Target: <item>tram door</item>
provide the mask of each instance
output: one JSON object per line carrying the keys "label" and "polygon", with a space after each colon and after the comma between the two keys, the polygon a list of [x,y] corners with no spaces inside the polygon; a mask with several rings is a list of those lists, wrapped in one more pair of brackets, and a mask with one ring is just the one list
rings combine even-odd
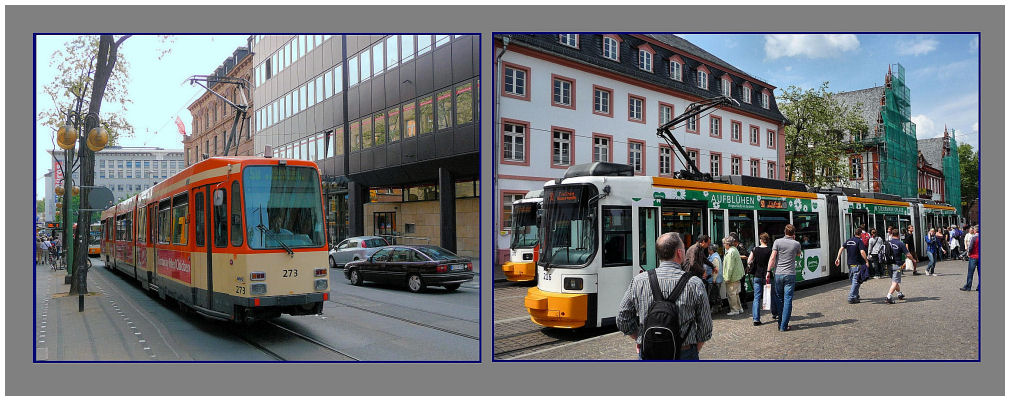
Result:
{"label": "tram door", "polygon": [[158,202],[152,202],[147,208],[147,221],[148,231],[147,244],[150,248],[151,255],[148,260],[152,263],[148,263],[148,269],[146,281],[148,290],[151,284],[157,285],[158,253],[156,244],[158,243],[157,234],[159,230],[157,226],[158,221],[157,216],[157,210]]}
{"label": "tram door", "polygon": [[863,210],[856,210],[852,212],[852,223],[849,234],[846,239],[850,237],[854,233],[857,228],[861,228],[865,224],[869,229],[869,217],[867,211]]}
{"label": "tram door", "polygon": [[725,255],[725,251],[722,240],[726,235],[725,224],[726,220],[725,215],[725,210],[715,209],[709,209],[709,214],[710,218],[709,222],[709,234],[711,238],[711,243],[716,246],[721,257]]}
{"label": "tram door", "polygon": [[707,208],[707,202],[701,201],[664,201],[661,212],[660,221],[661,234],[673,231],[679,233],[686,249],[695,243],[698,235],[705,233],[703,222],[707,221],[706,214]]}
{"label": "tram door", "polygon": [[[634,213],[637,218],[635,222],[636,226],[633,231],[634,238],[632,242],[638,246],[638,251],[633,264],[643,271],[655,269],[658,265],[658,260],[656,252],[656,239],[659,237],[658,220],[659,210],[655,207],[636,207],[634,209]],[[637,270],[633,273],[637,274]]]}

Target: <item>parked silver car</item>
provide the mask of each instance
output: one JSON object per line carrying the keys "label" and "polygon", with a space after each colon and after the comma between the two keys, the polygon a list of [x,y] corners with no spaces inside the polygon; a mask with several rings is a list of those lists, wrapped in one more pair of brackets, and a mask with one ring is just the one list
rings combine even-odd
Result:
{"label": "parked silver car", "polygon": [[375,236],[348,237],[329,250],[329,263],[331,268],[343,268],[347,262],[366,259],[380,247],[390,245],[386,240],[381,237]]}

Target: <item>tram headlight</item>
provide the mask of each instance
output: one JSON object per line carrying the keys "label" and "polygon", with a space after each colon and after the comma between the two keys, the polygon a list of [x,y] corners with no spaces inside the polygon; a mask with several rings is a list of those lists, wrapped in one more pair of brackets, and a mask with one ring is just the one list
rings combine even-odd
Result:
{"label": "tram headlight", "polygon": [[267,286],[266,283],[255,283],[250,286],[250,294],[255,295],[261,295],[266,294],[267,290]]}
{"label": "tram headlight", "polygon": [[523,260],[527,261],[529,260],[533,260],[533,253],[527,253],[522,256]]}
{"label": "tram headlight", "polygon": [[314,287],[316,291],[322,291],[326,289],[328,285],[328,280],[326,279],[316,279],[314,283]]}
{"label": "tram headlight", "polygon": [[565,277],[563,280],[563,286],[565,290],[583,290],[583,279],[579,277]]}

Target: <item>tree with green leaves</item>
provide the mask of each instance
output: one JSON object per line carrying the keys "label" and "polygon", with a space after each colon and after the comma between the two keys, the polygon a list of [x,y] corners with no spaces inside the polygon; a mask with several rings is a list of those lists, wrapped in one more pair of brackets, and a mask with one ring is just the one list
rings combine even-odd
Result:
{"label": "tree with green leaves", "polygon": [[833,97],[827,90],[829,82],[825,82],[817,89],[804,89],[794,86],[787,87],[777,98],[780,110],[791,123],[785,127],[785,159],[786,179],[792,181],[799,181],[812,186],[829,186],[848,179],[847,155],[859,149],[858,145],[845,140],[845,133],[862,133],[868,130],[866,123],[853,108],[846,106]]}
{"label": "tree with green leaves", "polygon": [[45,200],[41,199],[36,201],[36,209],[37,213],[42,214],[45,212]]}
{"label": "tree with green leaves", "polygon": [[978,184],[979,176],[979,155],[970,144],[962,143],[957,148],[960,166],[961,188],[961,206],[964,214],[967,214],[970,208],[980,197]]}

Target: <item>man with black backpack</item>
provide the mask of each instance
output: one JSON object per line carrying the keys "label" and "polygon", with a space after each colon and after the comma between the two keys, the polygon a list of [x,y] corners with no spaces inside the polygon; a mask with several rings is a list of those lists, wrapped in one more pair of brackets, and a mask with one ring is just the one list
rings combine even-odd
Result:
{"label": "man with black backpack", "polygon": [[659,266],[655,269],[640,273],[633,279],[621,301],[616,321],[618,330],[636,340],[640,358],[646,360],[697,360],[702,347],[712,336],[712,320],[705,285],[701,279],[681,269],[685,254],[684,245],[678,233],[672,232],[659,236],[656,246]]}
{"label": "man with black backpack", "polygon": [[889,241],[888,246],[884,254],[884,263],[892,268],[892,283],[886,296],[885,302],[889,304],[893,304],[892,293],[896,293],[899,300],[904,299],[905,295],[900,291],[900,286],[902,275],[902,271],[905,267],[905,264],[901,262],[903,257],[914,260],[912,255],[900,238],[898,229],[893,229],[891,233],[892,239]]}

